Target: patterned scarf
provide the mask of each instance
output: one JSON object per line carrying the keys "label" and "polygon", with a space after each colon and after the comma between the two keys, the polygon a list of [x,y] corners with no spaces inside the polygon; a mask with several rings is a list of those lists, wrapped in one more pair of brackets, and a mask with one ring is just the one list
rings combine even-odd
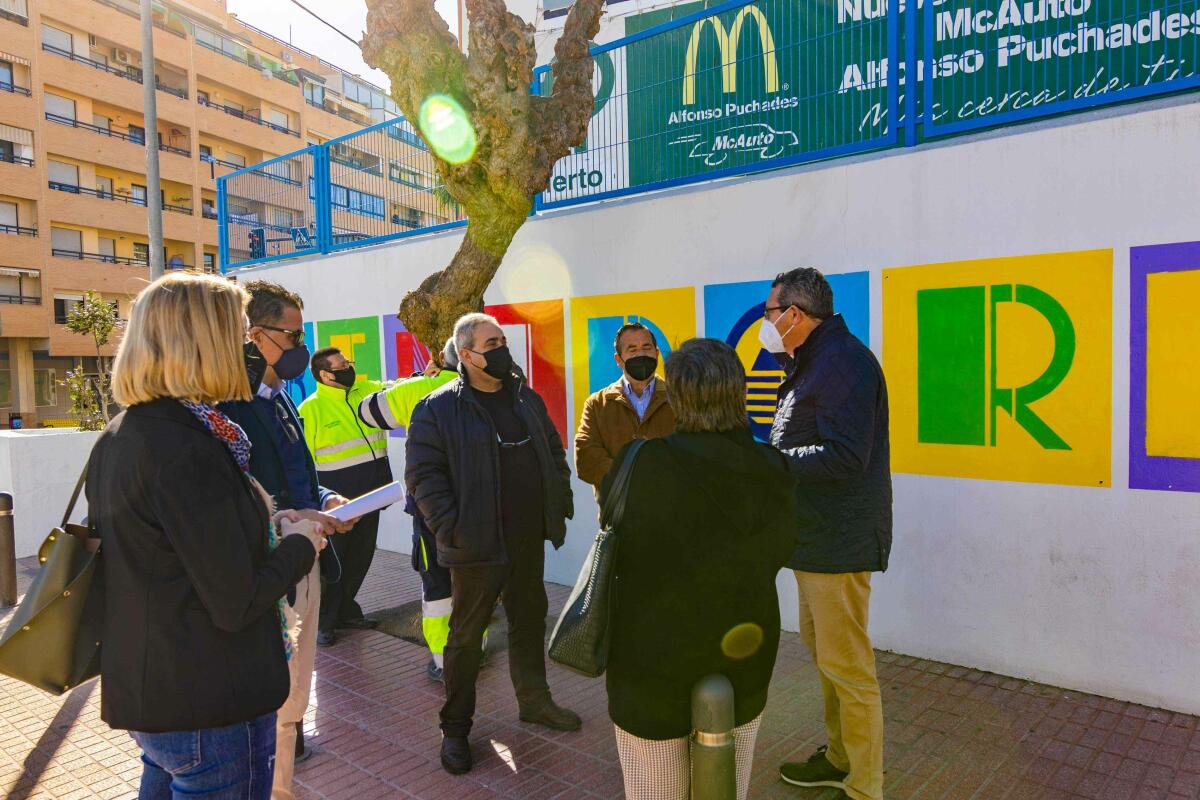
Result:
{"label": "patterned scarf", "polygon": [[[226,446],[243,472],[249,474],[248,468],[251,450],[251,442],[242,428],[210,404],[185,400],[178,401],[216,438]],[[293,655],[293,647],[284,613],[284,601],[281,597],[278,603],[278,609],[286,658],[290,661]],[[279,542],[274,525],[268,525],[268,548],[273,551],[277,547]]]}

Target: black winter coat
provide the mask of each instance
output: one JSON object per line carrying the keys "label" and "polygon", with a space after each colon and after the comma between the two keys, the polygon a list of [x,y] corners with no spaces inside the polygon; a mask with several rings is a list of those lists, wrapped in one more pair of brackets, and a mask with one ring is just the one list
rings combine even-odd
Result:
{"label": "black winter coat", "polygon": [[112,421],[93,449],[86,478],[89,516],[101,538],[106,602],[101,665],[101,716],[111,727],[144,732],[189,731],[244,722],[280,708],[288,695],[290,684],[277,601],[310,570],[317,552],[305,535],[288,535],[273,552],[268,552],[268,516],[264,501],[225,447],[176,401],[166,399],[131,407]]}
{"label": "black winter coat", "polygon": [[[406,489],[413,497],[421,515],[436,537],[438,563],[447,568],[504,564],[509,560],[501,523],[499,450],[497,432],[487,411],[479,404],[465,377],[459,377],[418,402],[407,431],[405,475]],[[565,541],[566,519],[573,517],[573,498],[564,446],[540,396],[515,374],[505,382],[515,400],[515,409],[530,433],[541,469],[544,497],[545,537],[558,549]]]}
{"label": "black winter coat", "polygon": [[[638,737],[657,740],[687,736],[691,728],[690,698],[693,684],[711,672],[725,674],[734,686],[736,725],[751,722],[765,707],[780,634],[780,615],[775,578],[795,547],[795,505],[792,479],[781,455],[745,430],[727,433],[678,433],[644,444],[637,456],[624,515],[618,524],[610,655],[606,676],[610,716],[617,725]],[[601,502],[610,491],[616,468],[601,483]],[[747,637],[729,636],[736,628]]]}
{"label": "black winter coat", "polygon": [[795,354],[794,365],[778,390],[778,405],[769,442],[783,452],[796,479],[798,510],[798,545],[790,568],[811,572],[840,573],[886,570],[892,542],[892,500],[887,389],[882,370],[872,351],[851,334],[841,316],[836,314],[819,325]]}

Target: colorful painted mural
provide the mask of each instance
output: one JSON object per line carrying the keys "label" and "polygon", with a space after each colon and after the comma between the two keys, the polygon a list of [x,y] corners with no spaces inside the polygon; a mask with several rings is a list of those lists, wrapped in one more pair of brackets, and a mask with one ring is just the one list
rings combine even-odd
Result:
{"label": "colorful painted mural", "polygon": [[[758,337],[764,303],[770,291],[772,281],[768,280],[709,285],[704,287],[704,336],[721,339],[736,349],[747,373],[746,405],[754,434],[763,441],[768,438],[776,406],[776,391],[785,374],[774,357],[761,348]],[[852,333],[869,346],[870,336],[869,272],[864,271],[826,275],[833,290],[835,311],[843,316]]]}
{"label": "colorful painted mural", "polygon": [[485,312],[495,317],[504,330],[515,359],[525,372],[530,384],[541,396],[565,446],[569,448],[573,433],[568,426],[567,409],[564,302],[560,300],[486,306]]}
{"label": "colorful painted mural", "polygon": [[317,348],[334,347],[339,348],[348,360],[354,362],[358,379],[383,380],[385,376],[383,366],[380,327],[380,319],[377,315],[353,318],[319,321],[317,325]]}
{"label": "colorful painted mural", "polygon": [[1129,488],[1200,492],[1200,425],[1196,421],[1200,389],[1200,313],[1200,241],[1130,248],[1130,401]]}
{"label": "colorful painted mural", "polygon": [[883,270],[883,354],[891,401],[893,469],[901,472],[1013,481],[1099,486],[1111,485],[1111,429],[1112,251],[1104,250],[967,261]]}
{"label": "colorful painted mural", "polygon": [[627,322],[637,321],[649,327],[657,340],[664,359],[674,346],[697,335],[694,287],[590,296],[571,299],[572,362],[575,411],[574,424],[578,426],[584,403],[590,394],[620,379],[620,368],[614,358],[614,342],[617,331]]}

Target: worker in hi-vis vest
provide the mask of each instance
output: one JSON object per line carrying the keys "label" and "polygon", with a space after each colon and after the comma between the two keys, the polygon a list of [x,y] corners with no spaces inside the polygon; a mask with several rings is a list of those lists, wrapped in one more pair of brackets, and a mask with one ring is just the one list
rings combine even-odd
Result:
{"label": "worker in hi-vis vest", "polygon": [[[386,387],[382,382],[358,377],[352,364],[338,348],[324,348],[313,354],[310,364],[312,374],[317,383],[316,391],[299,405],[306,441],[311,451],[320,483],[347,498],[354,498],[390,483],[392,476],[387,450],[387,433],[362,424],[356,411],[364,396]],[[322,592],[317,644],[326,648],[334,643],[337,629],[367,629],[375,627],[375,621],[365,619],[356,597],[371,566],[377,543],[380,512],[374,511],[361,517],[351,530],[330,539],[328,545],[321,554]]]}
{"label": "worker in hi-vis vest", "polygon": [[[441,681],[443,673],[443,652],[448,638],[452,608],[450,572],[437,562],[436,542],[432,532],[425,523],[410,496],[406,500],[406,510],[413,518],[412,564],[422,580],[422,632],[432,655],[426,673],[432,680]],[[357,407],[362,422],[371,427],[390,431],[409,425],[412,413],[419,401],[437,389],[457,379],[458,357],[451,338],[441,355],[446,369],[439,370],[431,360],[429,368],[423,373],[366,396]]]}

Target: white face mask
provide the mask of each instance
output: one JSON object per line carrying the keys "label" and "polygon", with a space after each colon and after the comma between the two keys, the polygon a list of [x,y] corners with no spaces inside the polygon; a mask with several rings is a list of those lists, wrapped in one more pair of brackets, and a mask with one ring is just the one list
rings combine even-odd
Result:
{"label": "white face mask", "polygon": [[793,323],[784,334],[780,334],[776,326],[774,321],[764,319],[760,326],[759,335],[759,340],[762,347],[772,354],[786,353],[786,347],[784,342],[784,338],[795,326]]}

